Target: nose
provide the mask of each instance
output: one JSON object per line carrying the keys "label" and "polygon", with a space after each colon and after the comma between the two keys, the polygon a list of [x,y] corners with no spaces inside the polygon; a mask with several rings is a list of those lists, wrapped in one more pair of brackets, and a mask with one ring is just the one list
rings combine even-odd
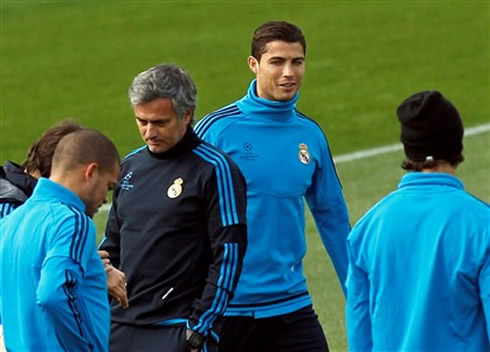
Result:
{"label": "nose", "polygon": [[291,77],[294,76],[294,70],[292,64],[293,63],[286,63],[284,66],[283,72],[283,76],[287,77]]}
{"label": "nose", "polygon": [[145,139],[146,138],[151,138],[155,136],[155,127],[152,123],[148,123],[144,132]]}

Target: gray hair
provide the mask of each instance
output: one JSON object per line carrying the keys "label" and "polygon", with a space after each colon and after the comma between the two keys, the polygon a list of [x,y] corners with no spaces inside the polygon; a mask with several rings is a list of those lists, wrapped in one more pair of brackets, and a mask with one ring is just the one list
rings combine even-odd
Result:
{"label": "gray hair", "polygon": [[143,104],[159,98],[170,98],[174,108],[179,118],[183,118],[190,109],[192,113],[192,121],[194,118],[194,109],[196,105],[197,95],[197,89],[189,74],[177,65],[167,64],[161,64],[140,73],[135,77],[129,89],[129,99],[132,105]]}

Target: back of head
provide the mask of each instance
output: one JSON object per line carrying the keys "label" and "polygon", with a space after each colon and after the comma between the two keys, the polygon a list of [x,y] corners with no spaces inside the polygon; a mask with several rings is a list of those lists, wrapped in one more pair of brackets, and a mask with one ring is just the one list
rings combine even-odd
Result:
{"label": "back of head", "polygon": [[22,165],[22,168],[28,173],[32,175],[38,171],[41,177],[49,177],[51,172],[52,159],[56,148],[61,139],[68,134],[82,129],[82,126],[73,121],[63,121],[63,122],[45,131],[41,137],[34,143],[33,143],[28,152],[26,159]]}
{"label": "back of head", "polygon": [[75,170],[79,167],[93,163],[97,163],[101,173],[113,172],[116,166],[120,161],[117,149],[110,139],[100,132],[92,129],[82,129],[67,135],[61,139],[54,153],[52,164],[53,173],[58,172],[66,173],[70,171]]}
{"label": "back of head", "polygon": [[289,43],[294,43],[298,42],[302,45],[305,56],[306,54],[306,40],[300,28],[293,24],[283,21],[270,21],[263,24],[256,29],[252,38],[251,55],[259,61],[266,49],[266,45],[270,42],[277,41],[281,41]]}
{"label": "back of head", "polygon": [[193,112],[196,105],[197,95],[197,89],[189,74],[181,68],[175,65],[167,64],[163,64],[151,68],[138,74],[134,79],[129,89],[129,99],[132,105],[147,103],[158,98],[166,98],[171,99],[174,108],[179,118],[183,118],[186,113],[190,110]]}
{"label": "back of head", "polygon": [[446,162],[456,167],[464,159],[462,155],[464,130],[462,120],[455,106],[438,91],[423,91],[406,98],[397,109],[398,118],[401,124],[401,132],[400,136],[408,161],[401,166],[408,170],[417,170],[425,168],[432,168],[439,162]]}

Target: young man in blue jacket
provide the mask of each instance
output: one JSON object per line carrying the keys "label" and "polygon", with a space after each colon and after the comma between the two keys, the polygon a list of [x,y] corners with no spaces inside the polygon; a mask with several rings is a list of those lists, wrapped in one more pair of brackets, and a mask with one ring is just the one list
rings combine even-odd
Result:
{"label": "young man in blue jacket", "polygon": [[226,310],[220,350],[224,352],[255,351],[280,352],[295,351],[327,351],[328,347],[322,328],[314,311],[303,273],[303,260],[306,250],[304,198],[306,200],[315,220],[318,230],[343,286],[347,269],[346,239],[350,228],[347,211],[327,140],[319,125],[295,109],[305,69],[306,42],[301,30],[295,25],[280,21],[272,21],[257,27],[252,40],[252,52],[248,60],[249,69],[257,76],[251,83],[246,95],[237,101],[204,117],[196,126],[196,133],[208,142],[222,149],[238,164],[246,179],[248,204],[247,213],[249,246],[244,260],[243,271],[233,299]]}
{"label": "young man in blue jacket", "polygon": [[463,125],[457,109],[437,91],[423,91],[410,96],[398,107],[397,112],[401,127],[401,138],[407,158],[401,166],[410,172],[404,175],[397,189],[379,202],[356,224],[348,238],[349,264],[347,283],[347,324],[349,350],[357,351],[490,351],[490,207],[465,191],[463,184],[455,175],[456,168],[463,159]]}
{"label": "young man in blue jacket", "polygon": [[0,221],[0,293],[1,299],[0,306],[4,326],[5,342],[7,351],[107,351],[110,319],[105,271],[95,247],[95,227],[91,219],[101,205],[106,202],[107,192],[114,188],[119,172],[119,158],[116,148],[108,138],[94,130],[83,129],[66,135],[59,143],[53,157],[50,179],[40,178],[31,197],[22,205]]}

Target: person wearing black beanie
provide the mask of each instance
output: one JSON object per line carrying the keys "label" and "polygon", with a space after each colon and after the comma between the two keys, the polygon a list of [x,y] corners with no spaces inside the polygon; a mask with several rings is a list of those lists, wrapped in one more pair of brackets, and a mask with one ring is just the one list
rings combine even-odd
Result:
{"label": "person wearing black beanie", "polygon": [[404,169],[420,171],[424,168],[434,166],[444,160],[455,167],[464,159],[462,155],[463,145],[463,134],[464,130],[462,121],[458,111],[453,104],[437,91],[423,91],[412,95],[401,103],[396,112],[401,125],[400,139],[403,144],[407,159],[402,166]]}
{"label": "person wearing black beanie", "polygon": [[455,106],[438,91],[423,91],[406,98],[396,110],[401,126],[400,136],[407,158],[401,166],[410,172],[404,175],[397,189],[379,202],[360,219],[348,236],[349,267],[346,281],[347,293],[347,308],[346,312],[348,344],[351,351],[377,350],[396,351],[428,350],[447,351],[490,351],[490,207],[466,192],[462,182],[454,175],[458,164],[463,160],[463,122]]}

